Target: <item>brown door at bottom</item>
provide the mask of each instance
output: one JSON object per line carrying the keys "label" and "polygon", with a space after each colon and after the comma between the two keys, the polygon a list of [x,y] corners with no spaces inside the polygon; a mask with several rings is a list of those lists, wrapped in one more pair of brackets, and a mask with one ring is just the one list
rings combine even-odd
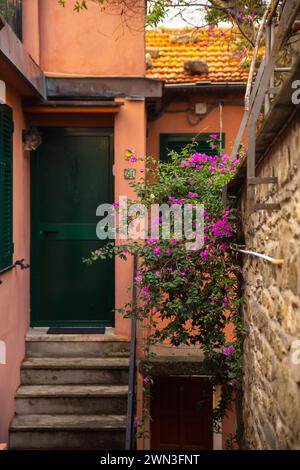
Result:
{"label": "brown door at bottom", "polygon": [[151,427],[151,450],[213,450],[213,421],[212,417],[213,409],[213,399],[212,388],[207,379],[199,377],[164,377],[155,377],[151,392],[151,414],[152,418]]}

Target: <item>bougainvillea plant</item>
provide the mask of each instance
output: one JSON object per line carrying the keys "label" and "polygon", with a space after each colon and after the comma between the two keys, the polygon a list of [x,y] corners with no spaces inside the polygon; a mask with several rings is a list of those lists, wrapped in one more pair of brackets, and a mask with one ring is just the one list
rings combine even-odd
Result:
{"label": "bougainvillea plant", "polygon": [[[203,362],[199,363],[199,371],[210,376],[213,386],[221,386],[221,398],[214,410],[214,423],[218,424],[228,409],[233,397],[241,382],[241,334],[242,329],[239,312],[240,299],[238,295],[237,282],[239,266],[236,252],[233,247],[236,239],[238,215],[235,209],[225,208],[222,203],[222,188],[231,178],[239,162],[238,158],[232,161],[220,148],[217,135],[211,135],[212,156],[195,152],[195,142],[187,146],[181,153],[171,152],[169,163],[146,158],[146,172],[140,180],[131,183],[139,201],[148,207],[154,204],[166,203],[172,207],[178,205],[202,203],[204,207],[204,245],[199,249],[187,250],[185,240],[176,239],[172,235],[166,240],[159,237],[150,237],[143,241],[129,240],[126,244],[109,242],[102,248],[92,253],[88,262],[93,262],[116,255],[125,260],[131,255],[137,255],[139,259],[139,269],[135,278],[138,294],[138,303],[134,308],[130,302],[117,310],[127,317],[134,317],[147,327],[147,337],[145,341],[143,366],[144,376],[144,390],[147,395],[153,380],[151,373],[151,345],[166,342],[174,346],[187,345],[198,347],[203,351]],[[148,410],[144,409],[144,416],[137,418],[138,431],[143,431]],[[129,160],[134,166],[141,158],[131,153]],[[155,221],[159,226],[163,223],[162,217]],[[228,335],[229,328],[235,332]],[[114,205],[118,209],[118,201]]]}

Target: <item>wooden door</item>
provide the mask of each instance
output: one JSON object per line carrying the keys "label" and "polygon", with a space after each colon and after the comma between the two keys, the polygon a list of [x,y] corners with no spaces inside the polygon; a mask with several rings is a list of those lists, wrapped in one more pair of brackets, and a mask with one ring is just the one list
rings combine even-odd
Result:
{"label": "wooden door", "polygon": [[42,142],[37,152],[31,153],[31,217],[32,221],[31,244],[31,303],[32,325],[91,326],[112,326],[114,317],[112,310],[114,306],[114,259],[101,261],[89,266],[83,263],[83,258],[88,257],[91,251],[99,248],[105,242],[97,240],[96,231],[97,218],[96,211],[99,204],[113,202],[113,178],[112,174],[113,156],[113,136],[111,130],[41,128]]}
{"label": "wooden door", "polygon": [[213,431],[212,420],[213,402],[212,389],[207,379],[195,377],[156,377],[152,388],[151,397],[151,415],[153,420],[151,424],[151,449],[156,450],[213,450]]}

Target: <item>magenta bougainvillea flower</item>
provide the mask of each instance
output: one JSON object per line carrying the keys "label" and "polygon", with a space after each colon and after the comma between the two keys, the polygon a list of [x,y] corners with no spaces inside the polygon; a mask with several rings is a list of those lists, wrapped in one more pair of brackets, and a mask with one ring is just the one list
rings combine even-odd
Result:
{"label": "magenta bougainvillea flower", "polygon": [[149,289],[149,287],[147,286],[143,286],[141,290],[144,295],[148,293]]}
{"label": "magenta bougainvillea flower", "polygon": [[148,238],[147,241],[148,244],[153,244],[158,242],[158,238],[156,237],[151,237],[153,238]]}
{"label": "magenta bougainvillea flower", "polygon": [[142,422],[141,418],[137,417],[135,417],[134,420],[134,425],[137,427],[141,425],[142,423]]}
{"label": "magenta bougainvillea flower", "polygon": [[139,274],[135,277],[135,282],[139,284],[142,282],[142,276],[143,275]]}
{"label": "magenta bougainvillea flower", "polygon": [[224,348],[223,349],[223,353],[225,356],[229,356],[233,354],[235,352],[235,348],[232,344],[231,346]]}
{"label": "magenta bougainvillea flower", "polygon": [[209,254],[208,250],[204,250],[204,251],[200,253],[200,257],[204,259],[208,259],[209,255]]}
{"label": "magenta bougainvillea flower", "polygon": [[188,195],[190,198],[197,198],[198,197],[198,193],[189,192]]}
{"label": "magenta bougainvillea flower", "polygon": [[227,220],[226,219],[224,220],[220,220],[215,223],[212,228],[212,232],[214,236],[219,237],[231,237],[232,235],[232,226],[228,224]]}
{"label": "magenta bougainvillea flower", "polygon": [[154,251],[154,255],[157,257],[161,256],[160,255],[160,247],[158,246],[156,246],[153,251]]}

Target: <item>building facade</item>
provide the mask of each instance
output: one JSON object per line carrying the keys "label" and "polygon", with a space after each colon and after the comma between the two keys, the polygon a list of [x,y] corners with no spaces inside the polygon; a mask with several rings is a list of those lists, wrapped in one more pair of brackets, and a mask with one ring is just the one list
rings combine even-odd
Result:
{"label": "building facade", "polygon": [[[125,155],[128,148],[141,156],[146,155],[166,159],[166,148],[180,149],[196,135],[203,152],[207,146],[207,134],[212,133],[223,134],[225,149],[229,153],[241,119],[246,74],[230,45],[230,33],[226,31],[201,32],[197,40],[192,39],[189,31],[160,30],[146,33],[144,29],[144,2],[137,3],[136,13],[126,12],[126,22],[118,10],[101,10],[92,1],[87,10],[78,13],[73,10],[74,2],[68,1],[64,7],[51,0],[24,0],[15,4],[16,8],[22,6],[20,40],[3,16],[0,26],[0,126],[0,145],[2,168],[0,186],[0,334],[2,357],[0,368],[0,397],[2,405],[0,428],[0,442],[8,443],[9,426],[15,413],[18,418],[12,428],[14,447],[25,445],[26,436],[17,432],[22,427],[30,434],[40,421],[29,421],[32,415],[51,415],[43,407],[31,410],[26,401],[28,397],[41,404],[45,389],[28,389],[33,386],[60,386],[52,382],[39,383],[32,370],[46,370],[42,359],[47,358],[56,372],[59,368],[53,361],[56,337],[47,335],[48,327],[106,327],[110,333],[107,343],[113,349],[119,339],[126,350],[130,337],[130,321],[111,309],[121,307],[129,299],[128,286],[132,285],[133,261],[111,261],[88,269],[81,260],[100,245],[95,230],[97,222],[96,209],[100,203],[117,201],[120,196],[133,196],[129,181],[125,175],[128,164]],[[167,406],[158,400],[169,388],[187,391],[194,382],[195,391],[201,389],[201,378],[191,379],[193,368],[199,359],[199,351],[166,348],[157,352],[161,359],[157,372],[157,391],[153,391],[153,411]],[[178,431],[168,441],[158,429],[165,430],[165,422],[156,421],[155,442],[143,437],[139,443],[140,448],[179,448],[183,446],[218,448],[225,447],[228,436],[235,433],[234,416],[224,422],[223,434],[214,436],[209,416],[216,397],[212,397],[207,417],[210,436],[208,442],[180,440],[179,415],[175,420]],[[184,61],[196,57],[206,61],[208,68],[205,74],[184,73]],[[60,370],[66,371],[71,358],[82,354],[61,352],[60,363],[68,356]],[[60,389],[62,399],[76,397],[72,381],[67,383],[68,391]],[[182,383],[178,382],[178,370],[186,362],[190,363]],[[85,341],[97,342],[81,335],[77,339],[72,335],[73,346]],[[138,393],[142,400],[141,373],[138,378]],[[45,449],[50,437],[38,438]],[[174,363],[167,374],[163,371],[170,361]],[[148,65],[146,70],[145,50],[146,40]],[[25,356],[30,359],[21,367]],[[121,445],[118,436],[115,446]],[[144,170],[141,163],[137,170]],[[98,389],[93,392],[102,395]]]}

